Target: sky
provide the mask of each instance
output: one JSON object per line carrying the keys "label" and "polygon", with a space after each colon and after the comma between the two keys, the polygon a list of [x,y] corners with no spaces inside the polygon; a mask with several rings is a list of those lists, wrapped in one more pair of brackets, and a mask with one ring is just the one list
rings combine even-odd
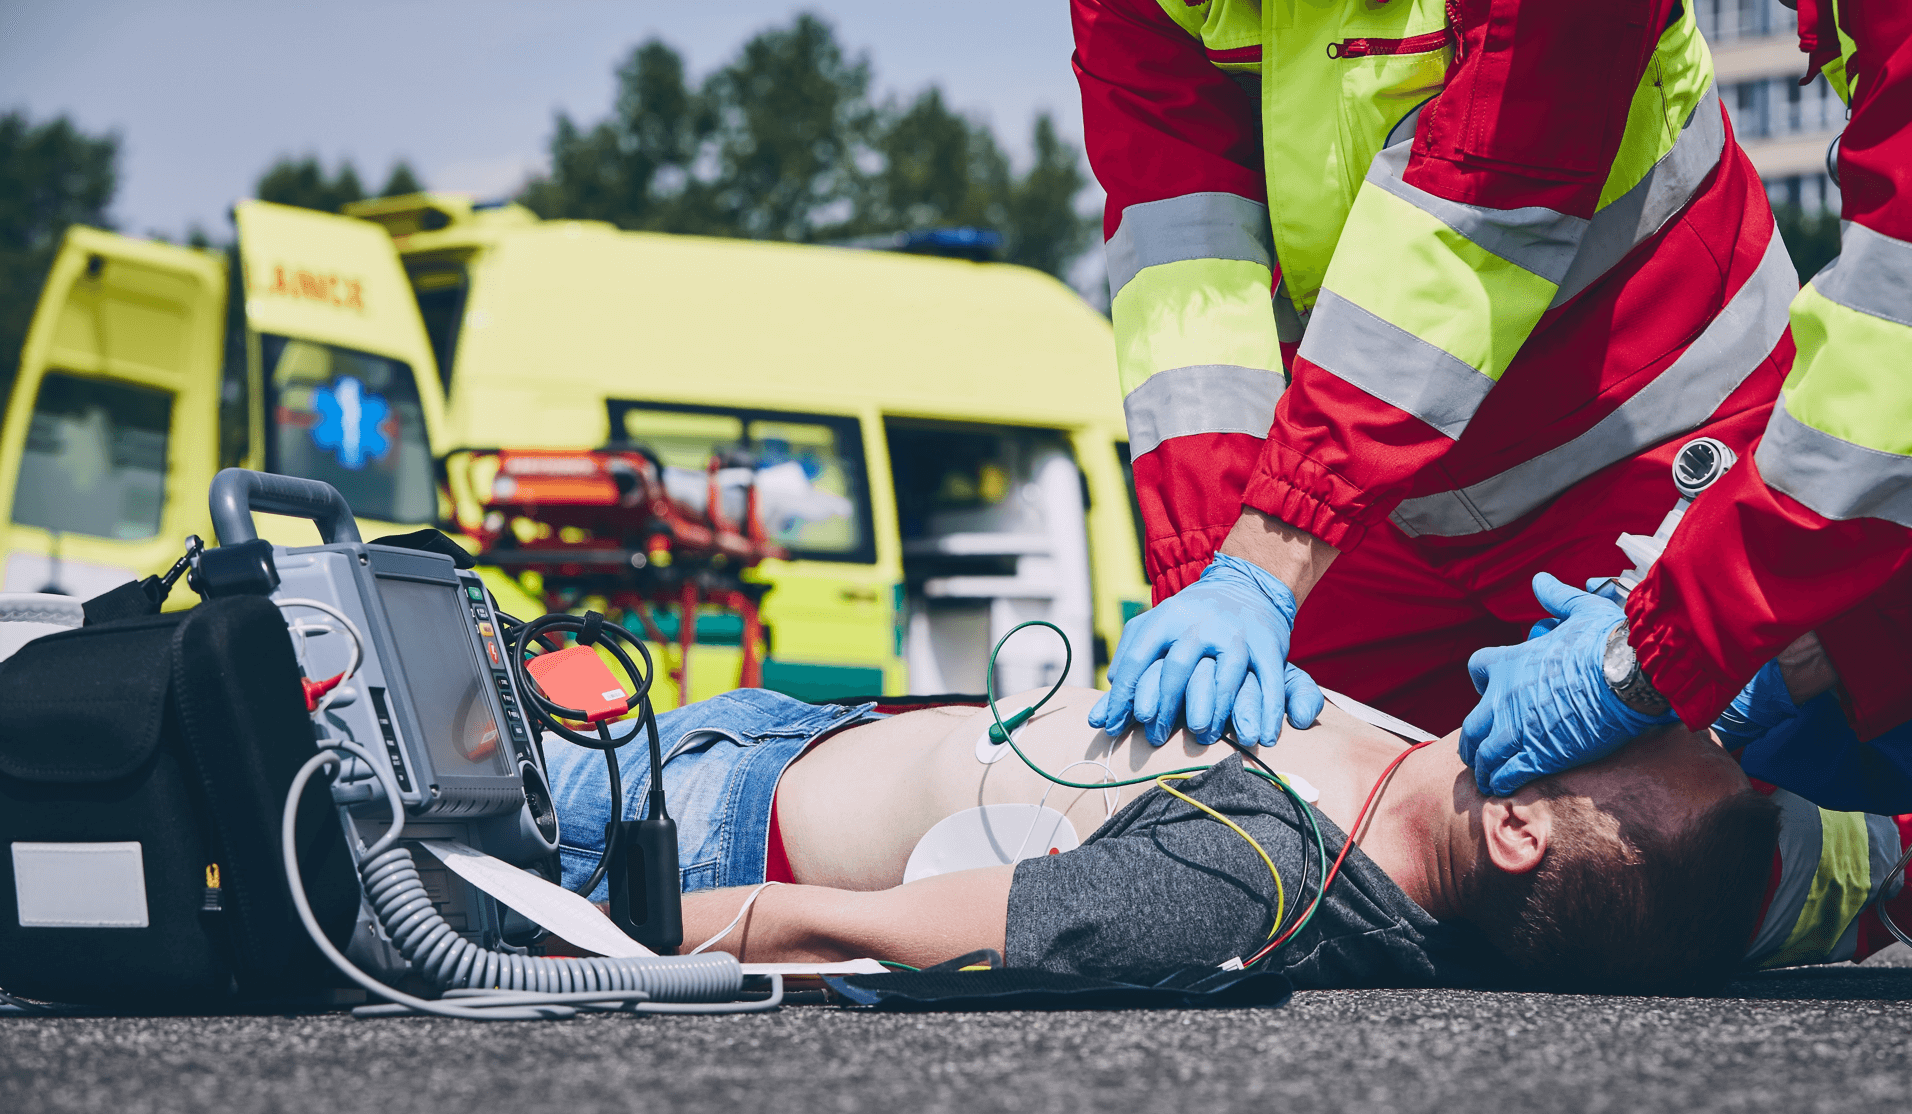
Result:
{"label": "sky", "polygon": [[976,0],[938,4],[829,0],[798,4],[737,0],[719,5],[600,0],[321,0],[292,4],[277,0],[0,0],[0,112],[23,109],[36,121],[65,113],[87,132],[117,131],[122,138],[121,185],[111,213],[123,232],[181,238],[192,224],[224,239],[227,209],[278,156],[317,154],[329,169],[349,156],[368,190],[379,186],[396,159],[407,159],[429,188],[505,197],[541,166],[556,111],[590,123],[607,115],[614,91],[613,67],[638,43],[654,34],[684,53],[694,81],[730,58],[751,34],[813,10],[832,22],[850,52],[868,52],[878,94],[908,95],[938,83],[956,108],[989,122],[1012,155],[1025,155],[1035,112],[1051,110],[1065,135],[1080,142],[1080,105],[1070,65],[1071,38],[1067,3]]}

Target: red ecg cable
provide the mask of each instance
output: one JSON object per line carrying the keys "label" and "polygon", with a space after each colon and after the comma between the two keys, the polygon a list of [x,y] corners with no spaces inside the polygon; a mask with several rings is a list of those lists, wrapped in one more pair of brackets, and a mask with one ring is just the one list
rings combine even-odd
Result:
{"label": "red ecg cable", "polygon": [[1412,753],[1438,740],[1429,740],[1411,744],[1386,767],[1373,784],[1353,824],[1345,834],[1343,846],[1323,880],[1307,910],[1289,929],[1267,944],[1244,963],[1244,967],[1252,966],[1264,958],[1285,942],[1308,921],[1324,897],[1355,842],[1356,836],[1362,829],[1382,788],[1396,770]]}

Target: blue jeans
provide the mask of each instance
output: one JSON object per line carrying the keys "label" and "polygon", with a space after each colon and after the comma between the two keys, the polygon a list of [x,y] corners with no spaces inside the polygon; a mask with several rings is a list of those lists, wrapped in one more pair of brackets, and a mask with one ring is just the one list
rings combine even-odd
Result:
{"label": "blue jeans", "polygon": [[[873,703],[852,707],[813,705],[764,689],[741,689],[662,714],[657,720],[665,756],[663,781],[667,811],[677,825],[681,881],[683,891],[756,884],[764,880],[770,816],[777,784],[786,768],[822,733],[872,718]],[[603,855],[604,829],[610,818],[608,770],[602,753],[545,736],[544,747],[559,824],[563,885],[573,889],[590,875]],[[613,726],[612,735],[630,741],[616,752],[622,785],[622,819],[635,820],[642,814],[650,785],[648,741],[632,719]],[[606,901],[609,885],[601,882],[589,897],[594,901]]]}

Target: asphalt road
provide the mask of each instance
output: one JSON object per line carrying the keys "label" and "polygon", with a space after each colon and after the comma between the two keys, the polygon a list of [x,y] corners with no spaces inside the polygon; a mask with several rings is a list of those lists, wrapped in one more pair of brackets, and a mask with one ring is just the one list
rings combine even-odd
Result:
{"label": "asphalt road", "polygon": [[478,1024],[426,1019],[360,1022],[342,1014],[209,1018],[0,1018],[0,1112],[45,1112],[485,1112],[928,1111],[1200,1111],[1204,1114],[1447,1111],[1903,1111],[1912,1092],[1912,965],[1871,964],[1773,973],[1739,983],[1718,999],[1607,998],[1441,991],[1300,993],[1288,1007],[1273,1011],[888,1015],[812,1006],[735,1018],[589,1017],[566,1023]]}

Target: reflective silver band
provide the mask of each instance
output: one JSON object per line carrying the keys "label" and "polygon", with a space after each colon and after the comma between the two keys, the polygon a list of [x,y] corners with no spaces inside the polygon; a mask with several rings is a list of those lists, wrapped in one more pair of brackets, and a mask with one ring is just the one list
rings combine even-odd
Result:
{"label": "reflective silver band", "polygon": [[1789,496],[1825,518],[1842,521],[1870,517],[1912,528],[1912,457],[1865,447],[1813,428],[1788,413],[1783,395],[1775,407],[1755,456],[1760,475],[1768,486]]}
{"label": "reflective silver band", "polygon": [[1565,278],[1590,221],[1542,207],[1500,209],[1465,204],[1441,198],[1403,181],[1411,150],[1411,142],[1401,142],[1376,154],[1365,180],[1436,218],[1475,245],[1558,285]]}
{"label": "reflective silver band", "polygon": [[1675,143],[1643,179],[1595,215],[1551,305],[1559,306],[1579,294],[1682,211],[1722,157],[1726,132],[1715,85],[1704,92]]}
{"label": "reflective silver band", "polygon": [[1285,387],[1284,377],[1276,372],[1230,365],[1198,365],[1157,372],[1125,397],[1124,406],[1132,456],[1138,458],[1171,438],[1206,433],[1245,433],[1265,438],[1272,426],[1275,404]]}
{"label": "reflective silver band", "polygon": [[1893,817],[1879,814],[1865,814],[1870,860],[1870,886],[1867,902],[1895,897],[1902,883],[1903,874],[1892,875],[1893,888],[1888,892],[1884,891],[1887,872],[1902,852],[1899,829]]}
{"label": "reflective silver band", "polygon": [[1272,229],[1266,205],[1227,192],[1202,192],[1128,206],[1105,248],[1111,298],[1143,269],[1166,263],[1198,259],[1225,259],[1258,263],[1272,269],[1274,256]]}
{"label": "reflective silver band", "polygon": [[1302,357],[1373,396],[1424,421],[1449,438],[1459,438],[1495,381],[1451,354],[1324,288],[1320,293],[1299,352]]}
{"label": "reflective silver band", "polygon": [[1672,364],[1588,431],[1559,446],[1468,487],[1405,500],[1397,507],[1392,520],[1409,536],[1463,536],[1496,528],[1522,517],[1596,471],[1701,425],[1772,351],[1789,323],[1789,306],[1797,288],[1796,272],[1776,230],[1760,265],[1720,313]]}
{"label": "reflective silver band", "polygon": [[1771,799],[1781,810],[1781,871],[1779,881],[1756,934],[1748,949],[1747,958],[1755,963],[1774,956],[1788,941],[1803,909],[1820,862],[1823,841],[1822,822],[1818,807],[1801,797],[1782,789],[1771,794]]}
{"label": "reflective silver band", "polygon": [[1815,290],[1825,298],[1847,308],[1912,328],[1912,244],[1883,234],[1848,220],[1841,225],[1841,253],[1810,282]]}

